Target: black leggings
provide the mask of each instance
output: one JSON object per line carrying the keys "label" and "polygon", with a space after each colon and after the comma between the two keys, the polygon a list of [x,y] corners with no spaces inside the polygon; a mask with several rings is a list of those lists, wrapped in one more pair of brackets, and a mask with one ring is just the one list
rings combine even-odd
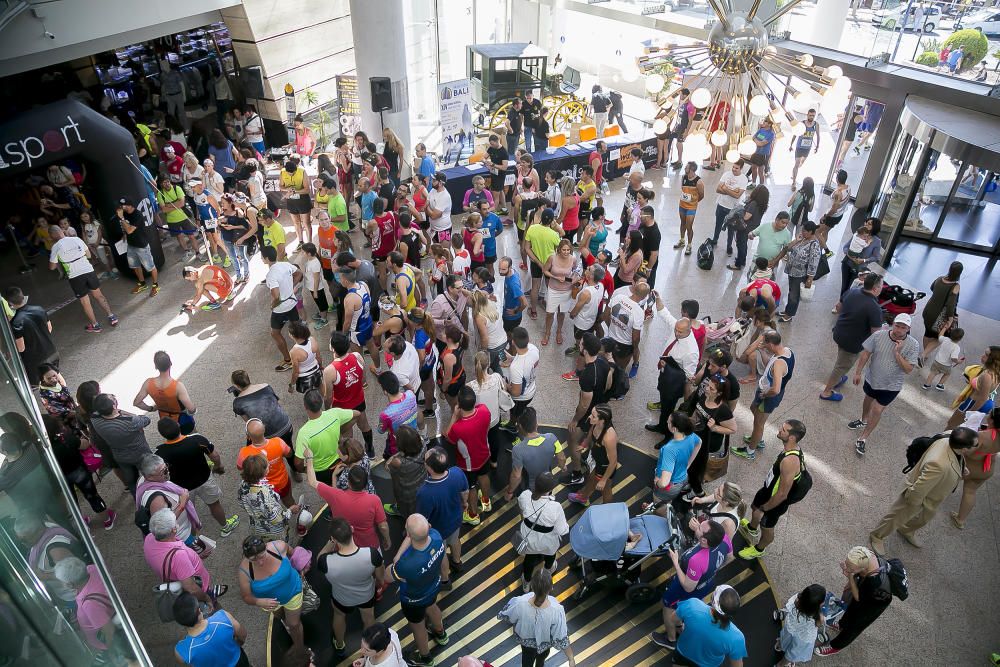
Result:
{"label": "black leggings", "polygon": [[840,632],[830,643],[831,647],[841,651],[849,645],[872,623],[888,608],[889,604],[867,600],[851,601],[839,622]]}
{"label": "black leggings", "polygon": [[687,470],[688,482],[693,493],[700,494],[703,492],[703,482],[706,471],[709,452],[708,447],[711,432],[707,430],[698,434],[701,439],[701,444],[696,455]]}
{"label": "black leggings", "polygon": [[503,434],[499,424],[490,428],[487,434],[487,438],[490,451],[490,460],[495,464],[498,460],[498,456],[508,439]]}
{"label": "black leggings", "polygon": [[326,295],[326,291],[322,289],[317,291],[316,295],[313,299],[319,310],[319,312],[325,319],[327,316],[326,314],[329,308],[329,304]]}
{"label": "black leggings", "polygon": [[107,510],[107,506],[101,497],[98,492],[92,476],[89,471],[84,468],[79,468],[69,473],[65,474],[65,478],[70,490],[74,495],[77,490],[82,494],[89,504],[92,510],[96,513],[101,513]]}
{"label": "black leggings", "polygon": [[521,663],[522,667],[543,667],[546,659],[551,650],[550,648],[540,652],[537,649],[522,645],[522,658]]}
{"label": "black leggings", "polygon": [[551,571],[554,566],[556,555],[530,554],[525,554],[524,557],[522,571],[522,576],[526,581],[530,581],[534,570],[540,564],[544,563],[544,567]]}

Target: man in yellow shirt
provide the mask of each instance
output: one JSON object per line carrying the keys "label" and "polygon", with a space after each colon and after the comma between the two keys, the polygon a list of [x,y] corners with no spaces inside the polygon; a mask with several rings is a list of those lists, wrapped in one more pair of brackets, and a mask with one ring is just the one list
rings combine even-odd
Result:
{"label": "man in yellow shirt", "polygon": [[526,231],[522,245],[523,250],[530,259],[530,270],[531,280],[529,317],[534,320],[537,316],[537,303],[538,293],[544,274],[543,268],[546,262],[554,252],[561,239],[561,230],[558,226],[554,210],[550,208],[539,210],[538,214],[540,221],[531,223]]}
{"label": "man in yellow shirt", "polygon": [[277,257],[278,261],[286,261],[286,233],[282,226],[274,217],[269,209],[262,209],[258,211],[258,218],[262,224],[262,233],[264,246],[269,247],[274,247],[277,253]]}

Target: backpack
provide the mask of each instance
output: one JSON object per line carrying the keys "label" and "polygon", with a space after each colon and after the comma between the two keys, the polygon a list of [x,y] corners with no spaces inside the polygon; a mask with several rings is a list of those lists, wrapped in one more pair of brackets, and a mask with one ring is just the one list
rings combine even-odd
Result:
{"label": "backpack", "polygon": [[737,206],[731,210],[724,219],[724,226],[738,232],[743,232],[748,231],[748,227],[744,217],[745,209],[741,206]]}
{"label": "backpack", "polygon": [[715,242],[710,237],[698,247],[696,259],[698,268],[707,271],[712,269],[714,262],[714,250]]}
{"label": "backpack", "polygon": [[613,362],[609,362],[611,367],[611,384],[607,394],[607,398],[613,400],[619,400],[623,399],[630,389],[630,382],[627,371]]}
{"label": "backpack", "polygon": [[908,473],[918,464],[920,460],[932,444],[942,437],[946,437],[946,434],[939,434],[931,436],[921,436],[913,439],[906,449],[906,466],[901,470],[904,474]]}
{"label": "backpack", "polygon": [[804,455],[801,450],[797,452],[800,463],[800,474],[795,480],[785,502],[791,504],[796,503],[802,500],[813,486],[813,479],[810,472],[806,469],[804,461]]}
{"label": "backpack", "polygon": [[165,497],[162,493],[157,492],[152,495],[146,503],[138,507],[134,515],[134,524],[141,530],[143,537],[144,537],[150,533],[149,524],[151,513],[149,509],[149,506],[158,495]]}
{"label": "backpack", "polygon": [[909,594],[908,581],[908,575],[904,565],[898,558],[892,558],[886,560],[882,568],[888,582],[888,586],[890,591],[893,596],[902,601],[907,599]]}

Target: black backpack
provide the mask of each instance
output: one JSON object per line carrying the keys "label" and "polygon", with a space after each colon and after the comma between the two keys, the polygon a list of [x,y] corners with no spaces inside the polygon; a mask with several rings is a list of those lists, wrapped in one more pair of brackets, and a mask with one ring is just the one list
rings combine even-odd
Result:
{"label": "black backpack", "polygon": [[886,577],[891,594],[900,600],[905,601],[908,597],[909,593],[908,580],[908,575],[904,565],[898,558],[886,559],[882,566],[882,570]]}
{"label": "black backpack", "polygon": [[154,493],[145,504],[141,505],[136,511],[134,515],[134,523],[140,530],[144,537],[150,533],[149,524],[151,513],[149,509],[149,506],[158,495],[165,497],[162,493]]}
{"label": "black backpack", "polygon": [[714,262],[714,253],[715,241],[709,237],[699,247],[697,251],[696,261],[698,268],[708,271],[712,269]]}
{"label": "black backpack", "polygon": [[805,466],[804,455],[799,449],[798,456],[800,463],[800,474],[795,480],[786,499],[787,504],[797,503],[802,500],[813,486],[813,479],[810,473]]}
{"label": "black backpack", "polygon": [[627,371],[614,363],[610,363],[612,380],[611,385],[607,393],[607,399],[612,399],[619,400],[625,397],[630,388],[630,382]]}
{"label": "black backpack", "polygon": [[939,433],[933,436],[921,436],[913,439],[906,449],[906,466],[901,470],[904,474],[909,473],[919,462],[931,445],[939,439],[948,436]]}

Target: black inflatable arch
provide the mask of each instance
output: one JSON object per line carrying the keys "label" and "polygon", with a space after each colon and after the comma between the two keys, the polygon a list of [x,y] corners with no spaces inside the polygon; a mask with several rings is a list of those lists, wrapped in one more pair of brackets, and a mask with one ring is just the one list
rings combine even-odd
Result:
{"label": "black inflatable arch", "polygon": [[[124,255],[120,255],[114,247],[115,242],[122,238],[123,232],[118,224],[110,224],[119,199],[123,197],[135,202],[144,215],[147,227],[153,226],[153,213],[141,173],[133,139],[126,129],[78,101],[64,100],[27,111],[0,126],[0,178],[14,176],[74,157],[85,160],[87,167],[87,184],[92,194],[90,202],[104,223],[104,236],[108,240],[119,268],[130,275]],[[156,265],[163,266],[164,258],[158,235],[154,229],[147,229],[147,235]]]}

